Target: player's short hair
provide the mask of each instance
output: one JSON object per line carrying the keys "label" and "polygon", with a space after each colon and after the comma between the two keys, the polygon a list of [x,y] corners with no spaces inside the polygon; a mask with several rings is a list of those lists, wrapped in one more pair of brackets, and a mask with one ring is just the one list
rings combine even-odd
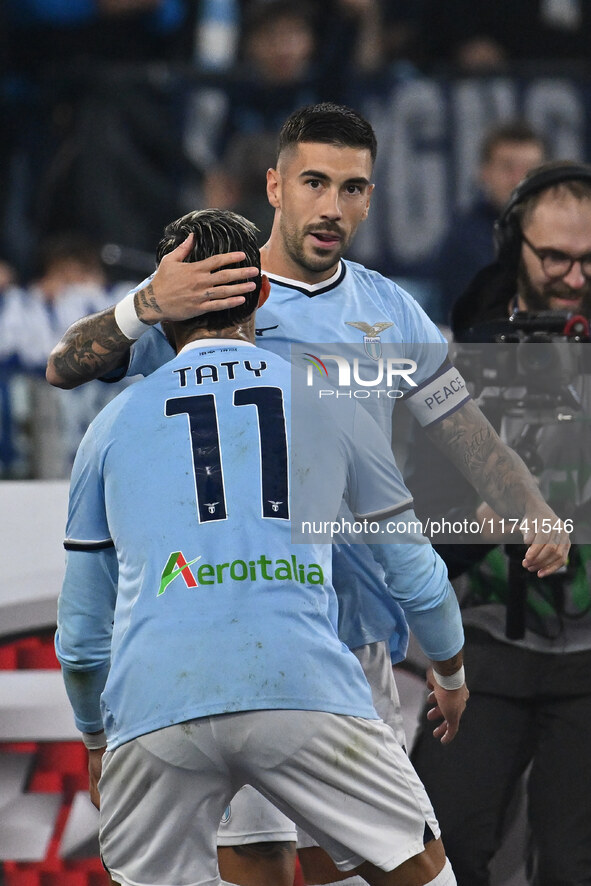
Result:
{"label": "player's short hair", "polygon": [[261,286],[260,255],[257,236],[258,230],[254,224],[242,216],[228,210],[208,209],[190,212],[166,226],[157,248],[156,258],[159,264],[163,256],[175,249],[189,234],[194,233],[194,243],[186,262],[200,261],[215,255],[229,252],[240,251],[244,252],[246,257],[243,261],[226,267],[258,267],[259,275],[251,279],[255,284],[255,289],[245,294],[245,302],[237,307],[220,311],[213,311],[177,324],[187,331],[198,328],[217,330],[228,328],[250,317],[257,306]]}
{"label": "player's short hair", "polygon": [[301,143],[324,143],[340,147],[350,147],[370,150],[372,165],[377,156],[377,140],[371,124],[356,111],[348,107],[328,102],[306,106],[297,110],[290,115],[282,126],[278,140],[277,158],[286,149]]}
{"label": "player's short hair", "polygon": [[487,131],[480,145],[480,162],[484,164],[489,162],[499,145],[512,144],[536,144],[541,148],[542,156],[546,155],[547,149],[544,139],[527,121],[518,119],[503,122],[492,127]]}

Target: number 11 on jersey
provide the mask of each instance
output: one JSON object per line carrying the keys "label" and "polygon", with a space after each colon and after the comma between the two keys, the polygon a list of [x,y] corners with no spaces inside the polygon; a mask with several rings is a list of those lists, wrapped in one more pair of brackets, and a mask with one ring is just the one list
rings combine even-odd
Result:
{"label": "number 11 on jersey", "polygon": [[[261,386],[234,390],[232,403],[234,407],[255,406],[257,413],[259,441],[261,488],[261,514],[262,518],[289,519],[289,477],[287,439],[284,408],[283,392],[279,387]],[[188,419],[192,458],[196,485],[198,522],[226,519],[227,514],[216,400],[213,393],[167,399],[165,403],[165,415],[169,417],[185,414]]]}

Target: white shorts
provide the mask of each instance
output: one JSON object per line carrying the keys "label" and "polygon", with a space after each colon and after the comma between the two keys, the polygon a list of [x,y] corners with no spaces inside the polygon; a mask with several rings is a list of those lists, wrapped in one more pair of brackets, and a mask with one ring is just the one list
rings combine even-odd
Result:
{"label": "white shorts", "polygon": [[218,829],[217,846],[235,846],[263,842],[295,842],[297,837],[295,824],[250,785],[246,785],[237,792],[224,812]]}
{"label": "white shorts", "polygon": [[406,739],[399,695],[395,680],[391,659],[389,646],[387,641],[379,641],[351,650],[360,663],[371,689],[373,704],[379,716],[394,732],[397,739],[402,746],[406,748]]}
{"label": "white shorts", "polygon": [[[317,846],[317,842],[292,822],[251,786],[246,786],[240,790],[224,813],[218,831],[217,846],[243,845],[258,842],[297,841],[298,848]],[[353,650],[363,669],[371,688],[374,706],[381,719],[392,728],[399,742],[405,747],[405,737],[399,696],[393,673],[389,648],[385,640],[366,645]]]}
{"label": "white shorts", "polygon": [[425,790],[393,732],[381,721],[317,712],[272,710],[254,711],[196,719],[147,734],[105,753],[99,789],[101,796],[100,831],[101,852],[112,877],[123,886],[221,886],[217,864],[216,833],[224,810],[240,786],[250,783],[321,844],[342,870],[352,869],[366,859],[387,872],[422,851],[426,824],[437,838],[440,831]]}
{"label": "white shorts", "polygon": [[[352,650],[362,667],[371,689],[373,703],[377,713],[386,724],[390,726],[402,747],[406,747],[406,741],[400,699],[393,672],[389,647],[386,641],[379,641]],[[318,846],[318,842],[298,826],[297,831],[297,848],[308,848]]]}

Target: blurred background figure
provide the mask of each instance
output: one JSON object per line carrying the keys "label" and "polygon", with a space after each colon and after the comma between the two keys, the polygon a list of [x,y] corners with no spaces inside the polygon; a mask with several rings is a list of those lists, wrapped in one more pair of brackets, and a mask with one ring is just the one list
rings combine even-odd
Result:
{"label": "blurred background figure", "polygon": [[268,237],[273,216],[266,197],[264,184],[267,169],[275,163],[277,134],[284,119],[298,107],[324,100],[340,101],[354,82],[379,72],[388,61],[398,59],[410,41],[412,31],[408,14],[403,14],[404,4],[394,4],[395,9],[380,0],[329,0],[321,4],[283,0],[246,0],[241,4],[242,22],[236,62],[230,69],[224,114],[214,152],[215,157],[204,175],[203,205],[231,209],[253,220],[261,232],[261,243]]}
{"label": "blurred background figure", "polygon": [[466,210],[457,212],[452,216],[447,234],[442,243],[437,265],[437,276],[441,292],[441,316],[447,321],[451,307],[477,271],[494,260],[493,228],[494,222],[515,186],[522,180],[528,171],[544,161],[546,152],[543,140],[527,122],[520,120],[498,123],[486,133],[481,143],[479,164],[477,176],[479,189],[474,203]]}
{"label": "blurred background figure", "polygon": [[[123,64],[129,66],[192,59],[193,28],[188,26],[194,5],[184,0],[4,0],[0,17],[0,96],[4,121],[0,130],[0,249],[25,279],[33,272],[31,246],[49,233],[75,227],[100,236],[101,224],[108,228],[108,212],[117,229],[116,200],[113,196],[125,188],[137,198],[137,207],[144,206],[147,218],[138,229],[139,237],[152,220],[148,201],[142,201],[129,163],[124,163],[131,145],[139,136],[150,149],[154,162],[152,190],[156,189],[161,176],[157,165],[166,161],[161,137],[150,136],[147,125],[133,136],[126,125],[115,127],[105,114],[103,105],[129,94],[129,88],[118,91],[97,75],[103,66]],[[134,96],[136,120],[156,109],[148,80],[142,71],[142,84]],[[101,170],[101,159],[110,145],[111,169]],[[156,237],[161,226],[159,217],[154,229]],[[94,192],[93,181],[101,182]],[[135,229],[128,216],[131,233]]]}
{"label": "blurred background figure", "polygon": [[588,36],[591,25],[591,8],[586,0],[499,0],[493,4],[480,0],[446,0],[445,4],[437,0],[423,0],[423,12],[420,33],[424,61],[431,69],[443,65],[457,65],[464,73],[506,70],[514,62],[549,62],[566,61],[570,64],[588,65],[590,57]]}
{"label": "blurred background figure", "polygon": [[2,476],[26,476],[55,479],[68,477],[77,445],[94,415],[121,389],[122,385],[106,385],[100,382],[88,386],[88,392],[66,392],[51,388],[45,381],[45,366],[49,352],[72,322],[89,312],[101,311],[119,298],[121,292],[108,286],[97,245],[83,236],[73,233],[64,233],[47,239],[41,245],[38,261],[38,274],[29,286],[20,286],[10,283],[0,291],[0,437],[0,472]]}
{"label": "blurred background figure", "polygon": [[244,21],[239,57],[230,82],[225,116],[216,151],[219,160],[206,174],[204,186],[204,205],[233,210],[251,219],[261,231],[262,243],[269,233],[274,212],[268,204],[265,188],[266,170],[275,163],[277,133],[286,116],[296,107],[317,102],[320,90],[316,61],[317,45],[313,8],[304,2],[296,5],[286,0],[253,4]]}

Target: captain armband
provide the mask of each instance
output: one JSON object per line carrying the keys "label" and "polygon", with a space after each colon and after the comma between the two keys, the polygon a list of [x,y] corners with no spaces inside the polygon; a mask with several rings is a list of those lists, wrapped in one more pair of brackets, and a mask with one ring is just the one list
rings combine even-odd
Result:
{"label": "captain armband", "polygon": [[449,361],[445,361],[438,371],[415,388],[411,389],[404,399],[407,406],[422,427],[428,426],[447,417],[471,399],[465,381],[459,372]]}

